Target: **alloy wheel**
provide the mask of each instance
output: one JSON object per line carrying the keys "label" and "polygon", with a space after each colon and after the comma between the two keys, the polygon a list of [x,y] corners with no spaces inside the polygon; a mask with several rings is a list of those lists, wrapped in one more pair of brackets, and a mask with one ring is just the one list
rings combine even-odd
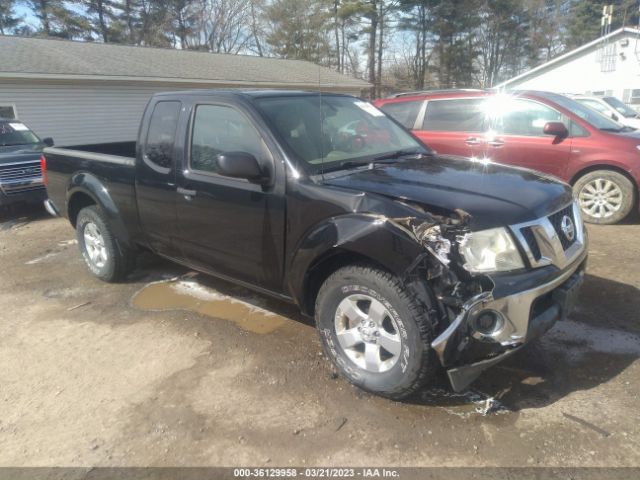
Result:
{"label": "alloy wheel", "polygon": [[89,221],[84,227],[83,234],[86,253],[89,260],[96,268],[101,269],[104,267],[108,260],[108,255],[104,239],[100,230],[96,224]]}
{"label": "alloy wheel", "polygon": [[335,329],[338,342],[349,359],[359,367],[367,371],[377,373],[385,372],[391,369],[399,359],[402,348],[402,342],[396,322],[382,302],[368,295],[360,294],[354,294],[343,299],[337,307],[335,317]]}
{"label": "alloy wheel", "polygon": [[584,185],[580,191],[578,197],[582,211],[593,218],[606,218],[611,216],[621,208],[623,201],[623,193],[621,189],[617,184],[610,180],[601,178],[597,178]]}

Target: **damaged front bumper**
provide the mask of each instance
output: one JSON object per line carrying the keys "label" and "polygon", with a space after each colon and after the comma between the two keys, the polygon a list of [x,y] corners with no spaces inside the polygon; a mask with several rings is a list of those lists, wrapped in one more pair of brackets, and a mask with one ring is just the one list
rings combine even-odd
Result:
{"label": "damaged front bumper", "polygon": [[464,390],[486,369],[513,354],[529,341],[541,335],[553,326],[555,322],[565,318],[574,306],[585,273],[587,252],[586,247],[572,259],[572,263],[561,270],[551,265],[523,275],[505,275],[493,277],[495,288],[490,292],[484,292],[466,301],[461,310],[449,327],[432,342],[432,346],[446,369],[453,389],[457,391]]}

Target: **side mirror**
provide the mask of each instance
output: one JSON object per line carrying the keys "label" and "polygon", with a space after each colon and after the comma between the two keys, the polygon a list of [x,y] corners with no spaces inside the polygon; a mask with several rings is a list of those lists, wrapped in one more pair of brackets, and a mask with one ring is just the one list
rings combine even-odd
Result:
{"label": "side mirror", "polygon": [[614,121],[618,121],[619,119],[618,115],[614,113],[613,114],[612,112],[611,117]]}
{"label": "side mirror", "polygon": [[53,147],[54,145],[54,141],[51,137],[47,137],[47,138],[42,139],[42,143],[47,147]]}
{"label": "side mirror", "polygon": [[556,137],[566,137],[569,133],[566,126],[561,122],[547,122],[544,126],[543,133],[547,135],[552,135]]}
{"label": "side mirror", "polygon": [[227,152],[217,155],[217,162],[220,175],[236,178],[241,178],[258,183],[264,183],[268,178],[263,171],[254,155],[246,152]]}

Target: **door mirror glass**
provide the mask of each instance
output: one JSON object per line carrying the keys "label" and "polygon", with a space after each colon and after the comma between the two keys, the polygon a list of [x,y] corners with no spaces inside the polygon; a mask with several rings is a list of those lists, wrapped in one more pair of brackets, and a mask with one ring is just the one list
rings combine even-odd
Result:
{"label": "door mirror glass", "polygon": [[226,152],[217,155],[216,159],[218,168],[218,174],[235,178],[241,178],[260,183],[266,178],[255,156],[246,152]]}
{"label": "door mirror glass", "polygon": [[618,115],[614,113],[613,114],[612,112],[611,117],[614,121],[618,121],[619,119]]}
{"label": "door mirror glass", "polygon": [[54,145],[54,141],[51,137],[47,137],[47,138],[42,139],[42,143],[47,147],[53,147]]}
{"label": "door mirror glass", "polygon": [[545,135],[552,135],[558,137],[565,137],[568,135],[568,131],[564,123],[560,122],[547,122],[544,126],[543,131]]}

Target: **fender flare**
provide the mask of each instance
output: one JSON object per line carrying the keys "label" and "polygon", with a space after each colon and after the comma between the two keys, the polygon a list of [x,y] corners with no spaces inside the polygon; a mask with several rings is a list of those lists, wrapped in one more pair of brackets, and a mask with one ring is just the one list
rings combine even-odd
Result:
{"label": "fender flare", "polygon": [[126,245],[130,245],[130,236],[119,211],[108,190],[100,180],[93,174],[86,172],[77,172],[70,179],[66,197],[66,212],[69,219],[69,209],[73,197],[77,194],[84,194],[90,197],[102,210],[105,214],[113,233],[118,240]]}
{"label": "fender flare", "polygon": [[328,219],[314,227],[303,236],[294,249],[288,268],[287,286],[297,304],[306,310],[310,274],[316,266],[337,253],[352,253],[372,260],[400,278],[404,277],[417,258],[427,251],[407,230],[402,228],[391,219],[383,216],[370,214],[351,214],[351,213]]}

